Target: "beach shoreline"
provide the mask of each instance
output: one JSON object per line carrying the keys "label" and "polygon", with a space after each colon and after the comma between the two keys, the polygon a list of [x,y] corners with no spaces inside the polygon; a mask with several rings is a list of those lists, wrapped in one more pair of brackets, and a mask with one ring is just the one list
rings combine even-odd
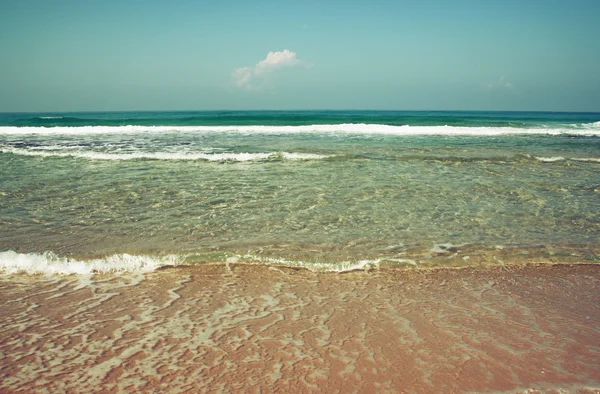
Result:
{"label": "beach shoreline", "polygon": [[0,339],[0,389],[4,392],[76,391],[101,392],[232,392],[535,392],[546,393],[565,392],[598,393],[600,389],[600,265],[590,264],[530,264],[522,266],[423,270],[379,269],[326,274],[284,267],[231,264],[182,266],[145,274],[134,274],[51,277],[16,275],[1,278],[0,295],[5,301]]}

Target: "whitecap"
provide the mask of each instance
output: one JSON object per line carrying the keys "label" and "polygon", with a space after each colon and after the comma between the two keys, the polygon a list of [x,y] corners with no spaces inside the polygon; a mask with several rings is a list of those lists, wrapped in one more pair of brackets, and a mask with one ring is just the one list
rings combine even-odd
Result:
{"label": "whitecap", "polygon": [[561,156],[557,156],[555,157],[535,157],[538,161],[545,162],[554,162],[561,161],[565,160],[565,158]]}
{"label": "whitecap", "polygon": [[572,158],[569,160],[584,162],[593,162],[600,163],[600,158]]}
{"label": "whitecap", "polygon": [[117,254],[96,259],[82,260],[58,256],[51,252],[41,253],[19,253],[12,251],[0,252],[0,272],[7,274],[18,274],[23,273],[33,275],[39,274],[52,275],[89,275],[99,273],[116,273],[125,272],[144,273],[154,271],[160,267],[180,265],[185,260],[185,256],[179,255],[150,256],[144,255]]}
{"label": "whitecap", "polygon": [[138,125],[116,126],[83,126],[27,127],[6,126],[0,127],[0,134],[64,134],[75,135],[98,134],[127,134],[150,133],[193,132],[199,133],[204,132],[224,132],[250,134],[282,134],[305,133],[377,134],[390,135],[406,135],[489,136],[512,135],[567,135],[600,136],[600,121],[576,127],[566,125],[548,128],[490,127],[438,126],[423,126],[367,124],[357,123],[314,125],[288,126],[271,126],[263,125],[241,126],[237,125],[221,126],[142,126]]}
{"label": "whitecap", "polygon": [[553,162],[566,161],[589,162],[593,162],[600,163],[600,158],[567,158],[560,156],[557,156],[553,157],[534,157],[539,161],[549,163]]}
{"label": "whitecap", "polygon": [[10,153],[18,155],[44,157],[71,157],[88,159],[93,160],[138,160],[142,159],[151,160],[195,160],[214,161],[218,162],[223,161],[228,161],[243,162],[275,159],[279,157],[290,160],[312,160],[325,159],[331,156],[318,154],[304,153],[274,152],[270,153],[190,153],[154,152],[116,153],[104,152],[82,151],[54,151],[46,149],[0,148],[0,152],[5,153]]}

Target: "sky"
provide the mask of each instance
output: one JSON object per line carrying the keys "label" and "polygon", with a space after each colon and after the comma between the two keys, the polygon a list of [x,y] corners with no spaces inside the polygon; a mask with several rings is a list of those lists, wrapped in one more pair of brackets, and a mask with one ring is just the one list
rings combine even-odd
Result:
{"label": "sky", "polygon": [[600,0],[301,0],[163,0],[0,0],[0,112],[143,110],[348,109],[425,110],[515,110],[600,112]]}

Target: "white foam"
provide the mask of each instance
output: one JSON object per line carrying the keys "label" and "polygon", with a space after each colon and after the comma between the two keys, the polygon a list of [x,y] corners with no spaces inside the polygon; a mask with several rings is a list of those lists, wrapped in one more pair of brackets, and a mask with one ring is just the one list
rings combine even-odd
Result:
{"label": "white foam", "polygon": [[328,155],[324,155],[308,153],[294,153],[282,152],[281,155],[285,158],[291,160],[313,160],[324,159],[332,156]]}
{"label": "white foam", "polygon": [[569,160],[584,162],[595,162],[600,163],[600,158],[572,158]]}
{"label": "white foam", "polygon": [[570,126],[578,128],[600,128],[600,121],[596,122],[579,124],[571,124]]}
{"label": "white foam", "polygon": [[218,161],[234,161],[241,162],[273,159],[279,157],[290,160],[314,160],[327,158],[330,156],[317,154],[280,152],[268,153],[186,153],[152,152],[120,153],[110,153],[86,151],[76,151],[60,152],[44,149],[0,148],[0,152],[5,153],[10,153],[19,155],[45,157],[72,157],[89,159],[94,160],[134,160],[138,159],[161,160],[195,160]]}
{"label": "white foam", "polygon": [[561,156],[557,156],[555,157],[535,157],[538,161],[545,162],[552,162],[561,161],[565,160],[565,158]]}
{"label": "white foam", "polygon": [[6,126],[0,127],[0,134],[73,134],[77,135],[94,134],[126,134],[149,133],[188,132],[228,132],[258,134],[325,133],[368,134],[403,135],[452,135],[475,136],[491,136],[529,134],[534,135],[576,135],[589,136],[600,135],[600,121],[575,127],[566,125],[561,127],[551,128],[480,127],[444,126],[400,126],[373,124],[336,124],[292,126],[266,126],[262,125],[246,126],[146,126],[131,125],[123,126],[87,126],[67,127],[63,126],[49,127],[24,127]]}
{"label": "white foam", "polygon": [[54,275],[89,275],[97,273],[136,272],[150,272],[165,266],[175,266],[180,264],[185,260],[185,256],[179,255],[152,256],[140,255],[118,254],[97,259],[83,260],[61,257],[51,252],[41,254],[31,253],[25,254],[12,251],[0,252],[0,272],[7,274],[16,274],[20,273]]}
{"label": "white foam", "polygon": [[382,259],[370,260],[347,261],[332,263],[308,262],[297,260],[290,260],[282,258],[275,258],[251,255],[249,255],[237,256],[235,261],[228,259],[228,263],[236,262],[240,259],[260,262],[265,264],[279,266],[295,268],[303,268],[315,272],[346,272],[358,270],[367,270],[374,267],[379,267]]}
{"label": "white foam", "polygon": [[550,162],[566,161],[564,160],[583,162],[593,162],[600,163],[600,158],[566,158],[561,156],[557,156],[555,157],[535,157],[538,161],[551,163]]}
{"label": "white foam", "polygon": [[88,147],[81,145],[50,145],[48,146],[38,146],[30,147],[29,149],[33,150],[46,151],[69,150],[81,149],[85,149]]}

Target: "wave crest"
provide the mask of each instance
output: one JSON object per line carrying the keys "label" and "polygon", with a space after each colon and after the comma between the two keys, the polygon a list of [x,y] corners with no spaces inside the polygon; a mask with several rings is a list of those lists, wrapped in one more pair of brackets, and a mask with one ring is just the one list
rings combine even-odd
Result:
{"label": "wave crest", "polygon": [[279,158],[289,160],[314,160],[325,159],[331,156],[317,154],[307,153],[273,152],[269,153],[188,153],[154,152],[118,153],[113,153],[86,151],[73,151],[63,152],[51,151],[44,149],[38,149],[34,150],[19,148],[0,148],[0,153],[9,153],[26,156],[49,157],[70,157],[94,160],[171,160],[192,161],[197,160],[221,162],[226,161],[244,162],[253,161],[275,160]]}
{"label": "wave crest", "polygon": [[38,274],[53,275],[90,275],[100,273],[138,272],[142,273],[151,272],[162,267],[179,265],[185,260],[185,256],[177,255],[154,256],[122,254],[117,254],[100,258],[87,260],[79,260],[70,258],[60,257],[50,251],[42,254],[32,253],[25,254],[12,251],[0,252],[0,272],[7,274],[15,274],[24,273],[34,275]]}
{"label": "wave crest", "polygon": [[517,127],[476,127],[454,126],[420,126],[353,123],[291,126],[275,126],[271,125],[239,126],[234,125],[224,126],[144,126],[138,125],[116,126],[84,126],[26,127],[6,126],[0,127],[0,134],[10,135],[33,134],[75,134],[79,135],[92,134],[121,134],[185,132],[220,132],[264,134],[320,133],[375,134],[398,135],[448,135],[481,136],[515,135],[524,134],[600,136],[600,122],[579,125],[560,125],[556,127],[523,128]]}

